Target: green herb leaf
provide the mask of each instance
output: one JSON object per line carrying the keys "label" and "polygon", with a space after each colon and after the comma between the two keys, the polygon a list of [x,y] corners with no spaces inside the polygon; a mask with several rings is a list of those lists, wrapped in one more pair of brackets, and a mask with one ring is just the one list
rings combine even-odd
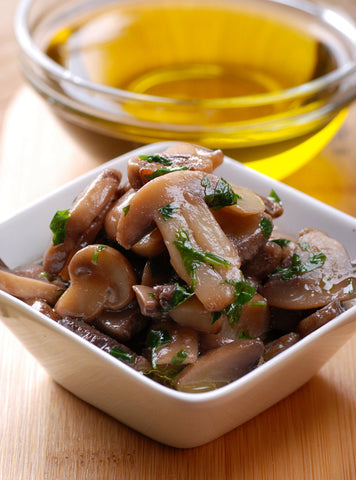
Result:
{"label": "green herb leaf", "polygon": [[172,163],[173,162],[164,157],[160,155],[156,154],[152,154],[150,155],[139,155],[139,159],[142,160],[146,161],[150,163],[156,162],[154,163],[160,163],[166,166],[170,166]]}
{"label": "green herb leaf", "polygon": [[310,245],[306,242],[298,242],[299,247],[304,251],[311,252]]}
{"label": "green herb leaf", "polygon": [[134,363],[134,354],[132,354],[128,352],[116,345],[110,350],[109,354],[113,356],[126,363],[130,364]]}
{"label": "green herb leaf", "polygon": [[253,301],[255,302],[250,302],[250,305],[253,306],[266,306],[267,304],[267,302],[265,301]]}
{"label": "green herb leaf", "polygon": [[269,238],[271,234],[273,229],[273,225],[271,221],[271,220],[266,217],[263,217],[260,223],[260,227],[265,238]]}
{"label": "green herb leaf", "polygon": [[176,240],[173,242],[181,256],[183,263],[188,274],[192,280],[192,286],[196,283],[195,271],[198,266],[204,263],[208,264],[214,267],[223,267],[227,268],[231,265],[230,262],[212,253],[205,251],[198,251],[191,245],[188,233],[185,229],[179,229],[176,233]]}
{"label": "green herb leaf", "polygon": [[244,330],[241,330],[237,338],[240,339],[249,339],[253,338],[249,335],[248,331]]}
{"label": "green herb leaf", "polygon": [[233,302],[220,312],[213,312],[212,317],[212,323],[218,320],[222,314],[226,314],[227,320],[231,327],[234,327],[238,322],[241,316],[242,306],[250,301],[253,297],[255,295],[256,289],[243,280],[241,281],[234,281],[226,280],[222,283],[227,283],[233,285],[235,288],[234,293],[234,297]]}
{"label": "green herb leaf", "polygon": [[286,247],[291,241],[287,239],[282,238],[274,239],[270,240],[278,245],[282,248]]}
{"label": "green herb leaf", "polygon": [[160,208],[159,211],[162,217],[165,222],[171,218],[172,218],[175,213],[179,210],[179,207],[174,203],[170,203]]}
{"label": "green herb leaf", "polygon": [[348,283],[347,285],[344,289],[344,293],[352,295],[356,292],[355,291],[353,281],[353,279],[351,278],[348,279]]}
{"label": "green herb leaf", "polygon": [[178,365],[182,364],[187,357],[188,356],[188,352],[183,349],[182,349],[177,352],[176,356],[172,357],[171,362],[174,365]]}
{"label": "green herb leaf", "polygon": [[109,247],[106,245],[97,245],[97,246],[93,255],[92,260],[93,263],[97,263],[98,261],[99,255],[101,251],[102,251]]}
{"label": "green herb leaf", "polygon": [[58,210],[55,214],[50,223],[50,228],[53,234],[53,245],[57,245],[64,242],[66,233],[65,232],[65,227],[66,223],[70,217],[70,210],[68,209],[66,210]]}
{"label": "green herb leaf", "polygon": [[271,191],[268,197],[271,200],[276,202],[281,205],[282,205],[282,202],[280,198],[276,192],[272,189],[271,190]]}
{"label": "green herb leaf", "polygon": [[209,178],[206,174],[201,183],[205,190],[205,200],[208,206],[214,210],[220,209],[226,206],[236,205],[237,201],[241,196],[235,193],[232,188],[230,184],[222,178],[220,178],[215,187],[215,189],[212,189]]}
{"label": "green herb leaf", "polygon": [[130,204],[126,205],[124,208],[123,206],[123,212],[125,217],[127,215],[130,209]]}
{"label": "green herb leaf", "polygon": [[149,181],[160,176],[173,172],[177,171],[181,171],[188,170],[188,167],[162,167],[164,168],[159,168],[152,173],[144,176],[149,180]]}
{"label": "green herb leaf", "polygon": [[183,286],[177,283],[176,282],[174,292],[170,300],[169,305],[169,310],[173,309],[177,307],[181,304],[183,303],[190,298],[193,294],[191,290],[192,289],[187,286]]}
{"label": "green herb leaf", "polygon": [[152,348],[152,366],[155,370],[157,367],[157,354],[160,348],[164,345],[172,341],[172,338],[167,330],[162,328],[163,329],[151,329],[148,334],[147,346]]}
{"label": "green herb leaf", "polygon": [[326,260],[326,256],[323,252],[319,252],[316,254],[310,254],[308,260],[303,264],[299,255],[295,253],[293,255],[291,265],[287,267],[277,267],[271,275],[281,275],[281,279],[286,280],[293,278],[295,276],[301,275],[311,271],[322,266]]}

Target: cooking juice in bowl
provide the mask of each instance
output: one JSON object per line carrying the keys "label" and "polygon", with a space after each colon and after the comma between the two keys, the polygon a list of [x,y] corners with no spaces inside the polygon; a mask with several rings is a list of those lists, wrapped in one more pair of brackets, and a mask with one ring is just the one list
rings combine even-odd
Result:
{"label": "cooking juice in bowl", "polygon": [[[307,161],[324,147],[341,125],[346,111],[341,107],[331,112],[325,107],[341,88],[339,82],[318,85],[318,80],[331,75],[351,56],[350,40],[337,28],[332,28],[320,18],[314,18],[310,13],[289,8],[285,12],[280,3],[272,1],[251,1],[251,6],[239,1],[177,1],[126,1],[110,3],[73,16],[62,23],[58,22],[46,46],[46,52],[55,61],[77,76],[96,84],[115,88],[126,93],[115,107],[119,118],[129,118],[129,122],[119,120],[116,126],[109,125],[109,133],[126,139],[144,142],[175,140],[191,142],[213,148],[222,148],[231,156],[277,178],[286,176]],[[310,88],[302,88],[306,84],[314,85]],[[101,119],[101,126],[105,125],[105,119]]]}

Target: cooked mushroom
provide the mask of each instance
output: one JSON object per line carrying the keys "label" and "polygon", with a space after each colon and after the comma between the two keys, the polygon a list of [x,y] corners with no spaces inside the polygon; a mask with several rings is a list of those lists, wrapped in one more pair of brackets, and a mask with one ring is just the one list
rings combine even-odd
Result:
{"label": "cooked mushroom", "polygon": [[68,268],[71,283],[69,287],[55,305],[55,310],[60,316],[78,317],[89,321],[93,319],[105,309],[116,310],[123,308],[131,302],[134,296],[132,287],[136,282],[135,274],[131,265],[125,257],[115,249],[108,246],[97,245],[93,244],[85,247],[77,252],[70,261]]}
{"label": "cooked mushroom", "polygon": [[6,268],[0,268],[0,289],[22,300],[26,301],[30,299],[43,299],[51,305],[55,303],[64,290],[56,284],[49,282],[45,279],[41,280],[34,278],[27,277],[15,274],[10,270]]}
{"label": "cooked mushroom", "polygon": [[135,293],[137,301],[141,311],[142,315],[150,317],[156,317],[161,315],[160,306],[158,300],[155,295],[153,288],[148,286],[142,285],[134,285],[132,288]]}
{"label": "cooked mushroom", "polygon": [[112,311],[104,310],[92,323],[92,325],[102,332],[112,337],[118,341],[124,343],[129,341],[138,334],[146,327],[148,319],[142,316],[137,304],[133,302],[123,309],[116,311]]}
{"label": "cooked mushroom", "polygon": [[148,155],[141,155],[132,158],[128,161],[127,170],[129,181],[133,188],[137,189],[146,183],[163,169],[170,170],[178,168],[201,171],[208,173],[212,173],[214,169],[222,163],[224,156],[221,150],[212,151],[201,147],[196,147],[189,144],[180,144],[169,148],[165,152]]}
{"label": "cooked mushroom", "polygon": [[85,322],[74,318],[65,318],[67,317],[59,319],[57,323],[63,326],[87,341],[104,351],[119,359],[136,370],[145,372],[150,368],[150,364],[144,356],[138,355],[125,345],[118,342],[109,336],[104,334]]}
{"label": "cooked mushroom", "polygon": [[[199,348],[198,339],[198,334],[195,330],[188,327],[183,327],[170,321],[163,321],[165,322],[154,323],[148,335],[148,343],[151,354],[153,368],[168,365],[182,365],[191,364],[197,361]],[[161,339],[164,338],[164,341],[156,342],[157,338]]]}
{"label": "cooked mushroom", "polygon": [[284,351],[299,341],[300,337],[299,333],[294,332],[290,332],[272,341],[265,345],[265,350],[263,356],[264,361],[267,361]]}
{"label": "cooked mushroom", "polygon": [[275,271],[269,278],[265,285],[260,289],[260,293],[267,298],[269,304],[280,308],[296,310],[322,307],[336,299],[345,300],[355,296],[355,275],[348,255],[342,244],[321,231],[313,229],[306,229],[301,234],[290,264]]}
{"label": "cooked mushroom", "polygon": [[117,198],[119,185],[121,180],[121,173],[115,170],[109,169],[105,169],[82,193],[75,201],[67,214],[64,228],[65,232],[64,238],[54,242],[49,247],[44,257],[43,267],[45,271],[53,275],[58,274],[63,268],[69,255],[73,250],[77,250],[82,247],[94,241],[95,237],[102,226],[107,212],[113,201]]}
{"label": "cooked mushroom", "polygon": [[176,376],[176,389],[191,392],[201,392],[211,390],[222,386],[228,384],[244,375],[253,369],[257,364],[263,352],[264,347],[262,342],[258,340],[248,340],[245,339],[232,342],[211,350],[200,356],[195,363],[187,367],[180,373]]}
{"label": "cooked mushroom", "polygon": [[197,297],[193,296],[175,308],[169,311],[169,316],[177,323],[183,326],[188,326],[200,332],[211,333],[215,333],[219,331],[221,327],[221,318],[215,322],[212,321],[212,313],[206,310]]}
{"label": "cooked mushroom", "polygon": [[241,336],[247,336],[247,338],[254,338],[263,336],[269,329],[270,325],[270,314],[268,305],[266,299],[259,294],[257,292],[248,303],[242,306],[240,316],[237,322],[232,324],[228,320],[225,314],[222,318],[221,325],[221,329],[219,330],[219,334],[228,338],[237,339]]}
{"label": "cooked mushroom", "polygon": [[340,301],[336,300],[329,304],[310,315],[305,318],[299,322],[298,327],[298,331],[302,337],[304,337],[327,323],[345,311]]}
{"label": "cooked mushroom", "polygon": [[215,311],[225,308],[233,300],[233,287],[223,281],[228,280],[237,281],[241,279],[240,260],[236,251],[216,221],[205,201],[204,178],[208,177],[212,190],[217,184],[219,179],[212,175],[207,175],[201,172],[182,172],[178,171],[156,178],[141,188],[132,199],[130,203],[130,208],[126,216],[121,216],[118,226],[117,237],[118,243],[128,249],[147,233],[156,224],[160,231],[170,255],[171,263],[178,274],[188,285],[194,285],[196,294],[207,310]]}

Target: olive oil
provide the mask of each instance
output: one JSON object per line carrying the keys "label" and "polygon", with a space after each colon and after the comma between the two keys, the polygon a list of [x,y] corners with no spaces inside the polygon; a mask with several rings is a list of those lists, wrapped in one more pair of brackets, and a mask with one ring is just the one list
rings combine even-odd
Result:
{"label": "olive oil", "polygon": [[[117,3],[91,12],[59,27],[47,44],[47,53],[53,60],[69,69],[73,73],[92,82],[132,92],[161,98],[158,104],[126,101],[121,106],[125,114],[154,126],[142,133],[139,128],[119,126],[116,133],[111,127],[111,133],[127,138],[141,141],[172,140],[190,141],[211,147],[222,147],[240,161],[252,162],[253,167],[279,178],[291,172],[302,161],[299,148],[303,148],[303,160],[315,154],[328,142],[343,121],[342,113],[330,124],[317,124],[312,128],[297,124],[285,134],[278,130],[269,129],[255,134],[253,128],[248,128],[249,122],[267,122],[276,119],[282,123],[291,110],[297,114],[307,105],[313,108],[327,98],[327,92],[314,98],[309,96],[261,102],[256,100],[261,96],[290,89],[333,71],[338,65],[338,58],[332,48],[303,29],[302,25],[291,26],[291,22],[274,16],[272,10],[261,11],[227,1],[185,1],[153,2],[130,1]],[[188,125],[199,126],[199,134],[181,133],[181,126]],[[268,158],[274,159],[275,165],[270,168],[266,162],[257,163]],[[165,104],[164,99],[176,99],[178,105]],[[283,175],[279,169],[287,160],[289,167],[283,165]],[[167,129],[165,125],[174,125],[176,129]],[[246,103],[240,101],[247,96],[250,100]]]}

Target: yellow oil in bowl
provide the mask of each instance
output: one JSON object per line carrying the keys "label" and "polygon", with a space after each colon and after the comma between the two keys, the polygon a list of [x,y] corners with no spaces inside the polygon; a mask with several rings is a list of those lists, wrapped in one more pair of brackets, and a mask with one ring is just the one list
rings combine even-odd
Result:
{"label": "yellow oil in bowl", "polygon": [[[329,141],[341,125],[345,115],[342,109],[320,117],[310,115],[327,103],[339,86],[335,85],[289,95],[284,94],[336,71],[344,55],[340,32],[330,32],[320,19],[311,19],[311,14],[299,11],[272,1],[255,0],[248,2],[223,0],[217,1],[125,1],[109,4],[66,19],[49,38],[46,48],[47,55],[76,76],[99,85],[111,87],[126,92],[118,101],[110,99],[118,115],[117,123],[100,118],[96,126],[107,133],[131,140],[146,142],[169,140],[187,141],[215,148],[224,148],[231,156],[277,178],[286,176],[319,152]],[[85,114],[87,121],[93,120],[93,115]]]}

